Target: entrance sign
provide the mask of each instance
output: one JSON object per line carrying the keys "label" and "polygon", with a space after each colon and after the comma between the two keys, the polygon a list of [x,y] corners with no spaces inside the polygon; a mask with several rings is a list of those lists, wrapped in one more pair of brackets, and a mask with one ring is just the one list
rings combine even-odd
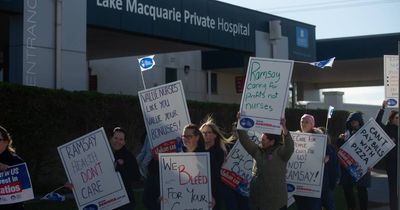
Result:
{"label": "entrance sign", "polygon": [[[227,156],[226,160],[222,166],[221,171],[221,178],[222,182],[232,189],[239,193],[243,196],[249,197],[250,190],[249,188],[249,184],[252,178],[252,173],[253,159],[251,155],[247,153],[247,152],[241,144],[238,139],[235,144],[232,148]],[[258,145],[260,143],[258,139],[262,134],[257,132],[250,130],[248,132],[249,139]]]}
{"label": "entrance sign", "polygon": [[255,130],[264,133],[281,134],[280,121],[285,108],[288,97],[288,93],[289,85],[292,73],[293,61],[250,57],[247,72],[245,84],[240,107],[240,119],[238,125],[238,129],[246,129]]}
{"label": "entrance sign", "polygon": [[177,81],[137,92],[138,94],[149,140],[150,146],[152,150],[153,157],[158,157],[157,154],[160,153],[176,152],[176,140],[182,133],[183,127],[191,122],[188,111],[183,87],[181,81]]}
{"label": "entrance sign", "polygon": [[352,176],[357,181],[364,176],[367,172],[369,167],[372,167],[388,153],[395,145],[390,138],[373,118],[372,118],[352,136],[346,141],[338,151],[338,155],[341,165],[345,167]]}
{"label": "entrance sign", "polygon": [[0,172],[0,208],[2,204],[11,204],[25,201],[29,200],[34,199],[34,196],[31,182],[28,170],[26,163],[22,163],[12,166],[8,167],[8,169],[4,171]]}
{"label": "entrance sign", "polygon": [[110,210],[129,203],[129,200],[122,180],[120,174],[115,171],[114,164],[114,157],[107,138],[103,128],[100,128],[74,140],[58,147],[58,152],[60,156],[69,181],[74,187],[73,193],[78,207],[80,210],[93,209]]}
{"label": "entrance sign", "polygon": [[385,97],[385,101],[386,99],[388,103],[387,106],[389,108],[398,108],[399,106],[399,56],[397,55],[384,55],[384,75]]}
{"label": "entrance sign", "polygon": [[289,160],[287,164],[287,169],[286,180],[288,184],[288,190],[291,194],[311,197],[320,198],[322,189],[324,168],[324,162],[327,140],[327,136],[322,134],[317,134],[294,132],[290,132],[294,142],[294,152]]}
{"label": "entrance sign", "polygon": [[160,185],[160,190],[162,199],[161,204],[161,210],[182,209],[211,209],[210,205],[212,201],[210,166],[209,153],[159,153]]}

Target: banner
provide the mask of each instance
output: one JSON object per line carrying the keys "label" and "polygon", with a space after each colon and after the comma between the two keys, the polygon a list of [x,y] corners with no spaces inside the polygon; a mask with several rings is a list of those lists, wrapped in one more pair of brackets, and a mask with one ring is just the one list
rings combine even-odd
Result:
{"label": "banner", "polygon": [[[252,173],[253,159],[251,155],[244,149],[239,140],[237,140],[235,144],[232,148],[227,156],[226,160],[222,166],[221,171],[221,179],[223,183],[224,183],[232,189],[239,193],[243,196],[249,197],[249,184],[252,178]],[[262,134],[254,131],[248,131],[249,139],[258,145],[260,143],[258,139]]]}
{"label": "banner", "polygon": [[367,172],[369,167],[372,167],[388,153],[395,145],[390,138],[373,118],[372,118],[352,136],[340,147],[338,151],[338,155],[341,165],[345,167],[352,176],[357,181],[364,176]]}
{"label": "banner", "polygon": [[238,125],[238,129],[248,129],[258,131],[262,133],[281,134],[280,121],[285,108],[288,96],[288,91],[290,83],[293,65],[293,61],[250,57],[247,72],[245,84],[240,107],[240,119]]}
{"label": "banner", "polygon": [[103,128],[100,128],[74,140],[58,147],[58,152],[60,156],[69,181],[74,187],[73,193],[78,207],[80,209],[87,210],[89,209],[110,210],[129,203],[129,200],[120,174],[115,171],[114,164],[114,157],[107,138]]}
{"label": "banner", "polygon": [[23,163],[12,166],[10,166],[7,170],[0,172],[0,208],[2,204],[9,204],[21,202],[29,200],[34,199],[34,196],[31,182],[30,177],[26,163]]}
{"label": "banner", "polygon": [[327,140],[327,136],[322,134],[317,134],[294,132],[290,132],[294,142],[294,152],[289,160],[287,164],[287,169],[286,180],[288,184],[288,192],[291,194],[311,197],[320,198],[322,189],[324,168],[324,162]]}
{"label": "banner", "polygon": [[212,201],[210,167],[209,152],[205,153],[159,153],[160,186],[161,200],[161,210],[182,209],[211,209],[210,205]]}
{"label": "banner", "polygon": [[388,103],[387,107],[390,108],[397,108],[399,107],[398,102],[399,104],[399,56],[397,55],[384,55],[384,79],[385,95],[385,99]]}
{"label": "banner", "polygon": [[153,157],[158,157],[157,154],[160,153],[176,152],[176,138],[181,136],[183,129],[183,127],[191,122],[188,111],[182,83],[181,81],[177,81],[137,92],[139,97],[150,145],[152,149]]}

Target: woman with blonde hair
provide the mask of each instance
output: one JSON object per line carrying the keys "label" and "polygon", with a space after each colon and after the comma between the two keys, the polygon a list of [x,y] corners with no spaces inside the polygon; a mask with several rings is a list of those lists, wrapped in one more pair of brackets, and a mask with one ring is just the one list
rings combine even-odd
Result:
{"label": "woman with blonde hair", "polygon": [[218,210],[222,208],[223,192],[222,188],[225,187],[222,182],[220,173],[222,165],[223,164],[228,153],[226,145],[231,141],[232,141],[233,137],[227,138],[223,135],[223,133],[216,124],[213,118],[209,115],[204,123],[200,126],[200,130],[203,135],[205,144],[205,150],[210,153],[211,169],[211,180],[212,193],[216,203],[213,209]]}

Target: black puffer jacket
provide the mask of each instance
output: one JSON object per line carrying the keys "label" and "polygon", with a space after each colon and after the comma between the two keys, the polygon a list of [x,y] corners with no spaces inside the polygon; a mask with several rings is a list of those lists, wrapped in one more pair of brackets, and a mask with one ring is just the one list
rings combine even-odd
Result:
{"label": "black puffer jacket", "polygon": [[140,173],[138,167],[138,165],[136,159],[130,151],[125,147],[117,151],[114,151],[114,156],[115,160],[121,159],[123,160],[123,164],[122,165],[118,164],[116,164],[116,171],[120,172],[123,182],[129,198],[132,203],[135,203],[135,201],[133,193],[133,184],[134,182],[139,180],[140,178]]}

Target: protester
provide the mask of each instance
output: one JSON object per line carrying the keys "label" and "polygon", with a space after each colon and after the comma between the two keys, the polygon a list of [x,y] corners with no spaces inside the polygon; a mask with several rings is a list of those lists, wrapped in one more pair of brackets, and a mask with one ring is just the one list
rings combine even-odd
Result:
{"label": "protester", "polygon": [[[320,210],[321,208],[321,198],[308,197],[304,196],[294,195],[295,200],[298,210]],[[300,122],[300,128],[301,128],[299,132],[307,133],[322,134],[321,130],[315,127],[315,121],[313,116],[309,114],[305,114],[301,117]]]}
{"label": "protester", "polygon": [[130,201],[130,203],[116,209],[121,210],[130,210],[134,209],[136,204],[134,196],[133,187],[134,182],[139,181],[140,177],[138,166],[136,159],[133,155],[127,148],[125,145],[126,143],[126,132],[122,127],[117,127],[113,129],[113,133],[110,140],[111,148],[112,148],[115,160],[115,170],[120,172],[122,179]]}
{"label": "protester", "polygon": [[[205,152],[205,146],[204,139],[197,125],[193,124],[189,124],[184,127],[182,136],[181,136],[183,144],[182,148],[182,152],[186,153],[187,152],[195,152],[193,153],[200,152]],[[213,207],[215,204],[215,200],[213,197],[213,200],[209,202],[210,207]],[[164,200],[164,198],[160,197],[160,200]]]}
{"label": "protester", "polygon": [[284,118],[281,119],[282,133],[285,141],[282,141],[282,136],[273,134],[264,133],[260,136],[262,144],[258,145],[250,140],[246,130],[238,130],[239,140],[245,149],[255,160],[253,167],[253,177],[250,184],[250,204],[252,210],[282,210],[287,209],[287,199],[286,168],[287,163],[291,156],[294,150],[294,144],[291,136],[286,127],[286,122]]}
{"label": "protester", "polygon": [[[136,159],[132,153],[128,149],[125,145],[126,145],[126,132],[123,128],[119,127],[115,127],[113,130],[112,135],[109,141],[112,149],[115,161],[114,163],[115,171],[119,172],[120,174],[126,191],[130,202],[120,207],[116,208],[116,210],[132,210],[136,207],[136,202],[134,197],[133,186],[134,183],[140,180],[140,174],[138,166]],[[65,183],[64,186],[72,190],[74,186],[70,183]]]}
{"label": "protester", "polygon": [[197,125],[193,124],[189,124],[184,127],[182,136],[183,148],[182,147],[183,152],[204,152],[206,151],[205,146],[205,141]]}
{"label": "protester", "polygon": [[218,210],[222,209],[223,197],[221,188],[222,188],[221,174],[220,173],[223,163],[227,154],[227,150],[224,141],[225,139],[221,133],[211,117],[209,116],[205,123],[203,123],[200,129],[204,139],[205,143],[205,147],[206,151],[210,153],[211,178],[211,183],[212,195],[216,202],[213,210]]}
{"label": "protester", "polygon": [[[359,208],[361,210],[367,210],[368,200],[368,193],[367,188],[370,187],[371,181],[371,176],[369,170],[359,181],[355,182],[349,172],[341,165],[341,176],[340,183],[343,188],[348,210],[356,210],[356,201],[353,189],[356,185],[358,194]],[[344,134],[340,134],[339,138],[337,141],[337,147],[339,148],[354,134],[365,124],[362,118],[362,114],[359,112],[355,112],[350,114],[346,121],[346,130]]]}
{"label": "protester", "polygon": [[[211,116],[208,116],[205,122],[201,125],[200,130],[203,135],[205,141],[205,145],[206,151],[210,152],[211,170],[212,192],[216,202],[214,209],[222,209],[223,200],[225,200],[225,205],[227,209],[233,210],[238,209],[245,210],[247,206],[246,203],[246,198],[243,199],[236,199],[236,193],[222,182],[220,172],[228,152],[227,149],[227,145],[230,144],[233,139],[232,136],[228,138],[224,137],[223,133],[216,124],[214,120]],[[238,196],[240,198],[242,197],[239,194]],[[240,209],[239,206],[244,206]],[[240,202],[241,200],[245,200],[245,201]]]}
{"label": "protester", "polygon": [[[331,144],[329,135],[327,135],[327,143],[325,156],[324,161],[325,164],[324,169],[323,183],[322,187],[321,198],[322,206],[327,210],[336,210],[336,207],[333,194],[336,186],[339,182],[340,176],[340,166],[336,151],[335,146]],[[317,127],[325,134],[327,134],[325,127]]]}
{"label": "protester", "polygon": [[[243,195],[227,186],[226,184],[222,183],[221,191],[222,191],[225,207],[225,209],[234,210],[250,210],[249,203],[249,199],[248,197]],[[235,121],[232,125],[232,135],[229,140],[230,142],[231,140],[230,144],[226,144],[226,147],[229,154],[229,152],[238,140],[238,136],[236,128],[237,127],[237,123]]]}
{"label": "protester", "polygon": [[[6,129],[4,127],[0,126],[0,171],[4,171],[8,169],[9,166],[11,166],[25,162],[21,158],[16,154],[15,149],[12,145],[12,140],[10,135]],[[0,206],[2,210],[23,210],[24,206],[22,202],[19,203],[2,205],[0,205]]]}
{"label": "protester", "polygon": [[398,210],[397,179],[397,152],[398,136],[399,114],[397,110],[392,110],[389,115],[386,125],[383,125],[382,120],[385,108],[387,107],[387,101],[383,101],[382,106],[377,115],[376,120],[381,126],[396,145],[389,153],[385,156],[386,170],[388,176],[389,192],[389,196],[390,210]]}

